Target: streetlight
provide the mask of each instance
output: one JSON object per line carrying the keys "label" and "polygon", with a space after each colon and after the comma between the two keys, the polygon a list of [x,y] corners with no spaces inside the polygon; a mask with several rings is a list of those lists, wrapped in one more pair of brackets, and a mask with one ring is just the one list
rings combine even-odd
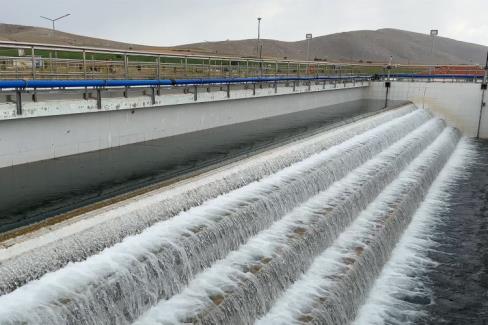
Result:
{"label": "streetlight", "polygon": [[262,77],[262,45],[260,39],[260,31],[261,17],[259,17],[257,18],[258,24],[258,30],[257,47],[257,56],[259,57],[260,63],[260,74]]}
{"label": "streetlight", "polygon": [[[438,34],[438,30],[437,29],[435,29],[430,30],[430,35],[432,39],[431,54],[431,64],[435,64],[434,59],[434,52],[433,54],[434,48],[434,44],[435,38]],[[432,74],[432,67],[430,67],[430,74]]]}
{"label": "streetlight", "polygon": [[53,19],[53,18],[46,17],[44,16],[39,16],[42,18],[48,20],[52,22],[52,37],[54,40],[55,30],[55,22],[59,20],[68,16],[70,16],[70,14],[69,13],[64,15]]}
{"label": "streetlight", "polygon": [[312,35],[311,33],[307,33],[306,35],[307,45],[306,60],[309,61],[309,55],[310,43],[311,38],[312,40]]}
{"label": "streetlight", "polygon": [[258,24],[258,28],[257,45],[257,56],[260,60],[262,57],[262,47],[260,39],[260,31],[261,17],[259,17],[257,18]]}

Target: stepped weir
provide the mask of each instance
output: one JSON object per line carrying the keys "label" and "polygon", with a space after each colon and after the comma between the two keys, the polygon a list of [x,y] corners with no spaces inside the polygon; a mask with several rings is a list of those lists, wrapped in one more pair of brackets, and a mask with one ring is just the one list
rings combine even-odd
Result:
{"label": "stepped weir", "polygon": [[192,177],[86,213],[43,231],[26,235],[11,246],[0,250],[0,324],[312,324],[395,324],[427,321],[434,296],[429,273],[437,265],[432,253],[442,240],[441,226],[449,217],[455,186],[468,177],[470,168],[479,157],[474,143],[441,118],[413,104],[407,104],[396,108],[379,111],[357,120],[309,135]]}

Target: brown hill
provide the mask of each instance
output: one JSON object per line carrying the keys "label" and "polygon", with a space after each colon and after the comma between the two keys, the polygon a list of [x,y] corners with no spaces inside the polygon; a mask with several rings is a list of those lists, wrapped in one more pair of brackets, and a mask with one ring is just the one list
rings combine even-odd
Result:
{"label": "brown hill", "polygon": [[[310,42],[310,60],[317,59],[332,61],[363,62],[386,62],[392,55],[394,63],[411,63],[426,64],[430,63],[445,64],[484,64],[488,47],[437,36],[432,47],[432,39],[429,35],[394,29],[380,29],[378,30],[364,30],[347,32],[315,37]],[[239,56],[256,56],[256,40],[252,39],[188,44],[174,47],[156,47],[125,43],[56,31],[54,37],[50,29],[36,27],[5,24],[0,24],[0,40],[26,42],[63,44],[64,45],[110,48],[125,50],[139,50],[160,52],[193,53]],[[307,45],[305,40],[291,42],[263,39],[263,57],[298,59],[306,59],[306,51]]]}
{"label": "brown hill", "polygon": [[[437,36],[432,47],[432,37],[428,35],[395,29],[380,29],[375,31],[365,30],[339,33],[316,37],[310,41],[310,59],[323,59],[331,61],[341,61],[356,62],[360,61],[385,62],[392,56],[395,63],[410,63],[427,64],[431,63],[444,64],[484,64],[488,47]],[[256,39],[199,43],[183,45],[178,47],[222,55],[227,54],[231,55],[238,54],[245,56],[256,56]],[[294,42],[287,42],[263,39],[263,56],[294,59],[306,59],[306,53],[307,45],[305,40]]]}
{"label": "brown hill", "polygon": [[137,50],[144,51],[167,52],[172,52],[174,51],[181,52],[181,50],[173,50],[169,48],[149,46],[119,42],[103,39],[84,36],[59,31],[55,31],[54,36],[51,29],[39,27],[5,24],[0,23],[0,40],[7,41],[38,43],[52,44],[85,47],[106,48],[122,50]]}

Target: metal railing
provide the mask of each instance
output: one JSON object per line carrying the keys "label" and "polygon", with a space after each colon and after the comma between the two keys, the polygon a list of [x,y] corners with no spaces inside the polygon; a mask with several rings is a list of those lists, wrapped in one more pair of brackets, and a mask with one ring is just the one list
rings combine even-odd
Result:
{"label": "metal railing", "polygon": [[116,92],[127,98],[130,92],[136,91],[150,97],[152,106],[156,104],[156,96],[161,96],[163,91],[172,91],[177,93],[182,89],[184,93],[192,93],[194,102],[198,100],[201,87],[206,92],[210,92],[212,88],[226,92],[227,98],[231,98],[231,90],[234,86],[238,89],[252,89],[252,95],[256,95],[256,88],[274,88],[274,93],[278,93],[278,86],[290,87],[291,91],[295,92],[298,86],[307,86],[306,90],[311,91],[312,84],[322,85],[322,89],[326,89],[326,84],[333,84],[336,89],[342,83],[344,87],[349,83],[361,85],[372,78],[365,76],[321,76],[317,77],[270,77],[236,78],[172,79],[141,79],[137,80],[125,79],[95,80],[0,80],[0,95],[5,96],[6,101],[15,103],[17,115],[22,115],[23,109],[23,101],[27,95],[33,102],[38,101],[38,95],[55,95],[68,94],[81,95],[85,99],[96,99],[98,109],[102,109],[102,96]]}
{"label": "metal railing", "polygon": [[[323,61],[303,61],[279,59],[221,56],[193,54],[161,53],[146,51],[119,50],[109,49],[41,44],[0,41],[0,79],[7,80],[19,79],[28,80],[60,79],[64,80],[141,79],[165,79],[263,77],[302,77],[368,75],[387,75],[387,63],[360,62],[354,63],[335,63]],[[393,65],[389,70],[390,74],[429,75],[470,75],[483,76],[483,69],[477,65]]]}
{"label": "metal railing", "polygon": [[321,61],[305,61],[249,58],[221,56],[166,53],[157,53],[145,51],[129,51],[95,48],[11,42],[0,41],[0,79],[141,79],[217,78],[248,77],[293,76],[318,76],[337,75],[342,76],[364,74],[381,73],[384,64],[370,64],[366,66],[361,64],[332,63]]}
{"label": "metal railing", "polygon": [[361,62],[355,63],[334,63],[322,61],[306,61],[217,56],[192,54],[158,53],[146,51],[121,50],[0,41],[0,95],[17,104],[17,113],[22,115],[22,96],[26,94],[32,95],[32,100],[37,101],[37,93],[66,93],[73,92],[82,93],[84,98],[93,98],[94,92],[99,110],[101,106],[102,91],[108,93],[112,87],[114,91],[123,88],[123,96],[127,97],[130,88],[142,88],[145,95],[148,91],[154,104],[155,96],[160,93],[161,87],[174,88],[182,87],[186,93],[190,87],[196,101],[199,86],[225,85],[229,94],[230,85],[238,83],[245,87],[267,84],[276,88],[278,83],[292,83],[294,88],[298,83],[328,83],[353,82],[373,79],[386,81],[399,80],[459,81],[466,82],[474,82],[483,81],[485,70],[476,65],[390,65],[382,63]]}

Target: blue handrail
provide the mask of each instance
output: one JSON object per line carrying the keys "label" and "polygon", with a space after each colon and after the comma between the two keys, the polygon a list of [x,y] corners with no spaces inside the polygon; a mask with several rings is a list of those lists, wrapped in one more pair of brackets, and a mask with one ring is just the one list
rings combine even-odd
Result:
{"label": "blue handrail", "polygon": [[52,88],[69,88],[98,87],[102,88],[109,87],[153,86],[189,85],[199,85],[222,84],[271,82],[288,81],[329,80],[347,80],[351,79],[360,80],[369,80],[370,76],[321,76],[317,77],[267,77],[245,78],[220,78],[198,79],[172,79],[150,80],[131,80],[127,79],[117,80],[113,79],[109,80],[0,80],[0,89],[25,89],[29,88],[33,89]]}

